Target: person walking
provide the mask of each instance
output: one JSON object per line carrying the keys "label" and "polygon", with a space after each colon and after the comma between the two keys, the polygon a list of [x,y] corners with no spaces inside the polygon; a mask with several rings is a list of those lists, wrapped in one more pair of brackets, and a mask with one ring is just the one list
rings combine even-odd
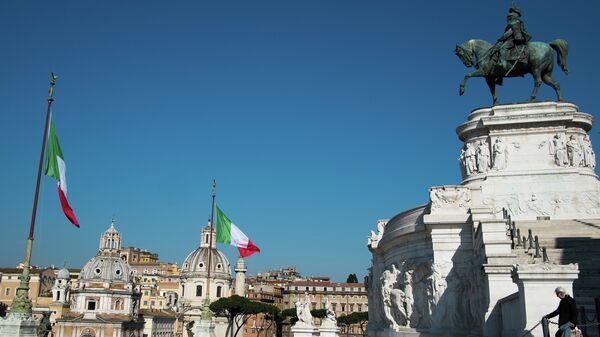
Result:
{"label": "person walking", "polygon": [[558,308],[554,311],[546,315],[545,318],[550,318],[554,317],[558,315],[559,317],[558,323],[559,329],[555,336],[558,337],[571,337],[571,331],[577,324],[577,318],[578,314],[575,300],[570,296],[566,292],[564,288],[559,286],[555,290],[556,296],[561,299]]}

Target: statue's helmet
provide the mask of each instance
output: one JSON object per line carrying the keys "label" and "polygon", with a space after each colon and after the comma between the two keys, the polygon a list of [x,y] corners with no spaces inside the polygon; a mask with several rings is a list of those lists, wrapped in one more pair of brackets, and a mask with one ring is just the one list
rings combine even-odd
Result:
{"label": "statue's helmet", "polygon": [[512,16],[517,15],[515,16],[520,17],[522,14],[521,9],[518,7],[513,3],[511,7],[509,9],[509,16]]}

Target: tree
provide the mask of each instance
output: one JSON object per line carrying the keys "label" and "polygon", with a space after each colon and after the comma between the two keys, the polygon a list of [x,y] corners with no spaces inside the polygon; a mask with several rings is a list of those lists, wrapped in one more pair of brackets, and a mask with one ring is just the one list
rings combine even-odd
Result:
{"label": "tree", "polygon": [[348,275],[346,283],[358,283],[358,279],[356,274],[353,273]]}
{"label": "tree", "polygon": [[348,315],[340,316],[337,319],[338,324],[344,325],[348,327],[352,326],[350,325],[358,324],[362,333],[364,336],[366,324],[368,323],[368,312],[355,312]]}
{"label": "tree", "polygon": [[5,317],[7,313],[8,306],[4,303],[0,302],[0,317]]}
{"label": "tree", "polygon": [[239,332],[251,316],[261,313],[265,314],[265,318],[270,314],[270,319],[272,325],[275,320],[274,317],[278,314],[279,310],[275,306],[258,302],[251,301],[244,297],[234,295],[227,298],[222,298],[210,304],[210,309],[217,315],[227,317],[228,321],[227,333],[232,337],[236,337]]}

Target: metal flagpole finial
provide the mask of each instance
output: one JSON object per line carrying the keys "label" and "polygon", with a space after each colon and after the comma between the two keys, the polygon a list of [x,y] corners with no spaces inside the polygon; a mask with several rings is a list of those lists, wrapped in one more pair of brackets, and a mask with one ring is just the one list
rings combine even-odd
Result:
{"label": "metal flagpole finial", "polygon": [[53,101],[53,88],[55,84],[55,82],[57,78],[53,72],[51,72],[50,86],[49,91],[48,101],[51,102]]}

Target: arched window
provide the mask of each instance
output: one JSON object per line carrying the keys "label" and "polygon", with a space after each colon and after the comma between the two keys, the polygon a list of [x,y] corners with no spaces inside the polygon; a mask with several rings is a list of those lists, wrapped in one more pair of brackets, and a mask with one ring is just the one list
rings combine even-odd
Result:
{"label": "arched window", "polygon": [[205,243],[209,243],[209,235],[207,235],[209,234],[205,235]]}
{"label": "arched window", "polygon": [[57,291],[56,295],[56,299],[54,300],[59,301],[60,299],[60,291]]}
{"label": "arched window", "polygon": [[222,296],[221,292],[222,294],[222,288],[221,286],[217,286],[216,291],[216,297],[220,298]]}
{"label": "arched window", "polygon": [[202,285],[197,285],[196,288],[196,296],[198,297],[202,296]]}

